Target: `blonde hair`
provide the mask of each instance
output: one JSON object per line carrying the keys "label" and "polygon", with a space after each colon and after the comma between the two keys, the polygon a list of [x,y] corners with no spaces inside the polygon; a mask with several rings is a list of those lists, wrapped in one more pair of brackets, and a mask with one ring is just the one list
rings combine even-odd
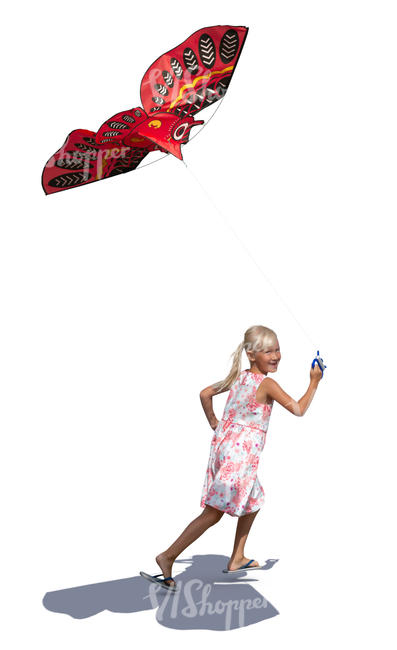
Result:
{"label": "blonde hair", "polygon": [[231,370],[225,379],[212,385],[213,390],[217,393],[230,388],[241,373],[241,359],[243,348],[246,352],[250,351],[255,352],[263,351],[277,340],[277,334],[271,329],[261,325],[255,325],[247,329],[244,335],[244,340],[238,346],[232,355],[233,359]]}

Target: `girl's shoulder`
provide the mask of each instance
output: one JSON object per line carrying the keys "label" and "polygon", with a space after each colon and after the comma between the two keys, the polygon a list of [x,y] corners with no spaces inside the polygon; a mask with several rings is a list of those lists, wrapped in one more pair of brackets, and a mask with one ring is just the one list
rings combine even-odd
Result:
{"label": "girl's shoulder", "polygon": [[262,404],[266,404],[272,406],[274,402],[274,399],[268,395],[268,389],[270,385],[274,380],[270,377],[265,376],[260,383],[256,392],[256,401]]}

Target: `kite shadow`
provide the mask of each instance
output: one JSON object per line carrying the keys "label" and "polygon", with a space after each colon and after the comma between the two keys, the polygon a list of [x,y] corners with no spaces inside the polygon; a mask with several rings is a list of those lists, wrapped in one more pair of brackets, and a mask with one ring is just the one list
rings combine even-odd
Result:
{"label": "kite shadow", "polygon": [[[46,593],[42,601],[45,608],[53,612],[66,614],[76,619],[84,619],[106,610],[119,613],[131,613],[156,609],[156,621],[167,627],[175,629],[193,629],[228,630],[248,626],[278,615],[277,609],[257,591],[251,583],[258,582],[251,571],[235,575],[222,572],[229,558],[221,555],[193,555],[190,559],[176,559],[175,564],[186,564],[185,571],[175,576],[179,589],[174,593],[140,576],[69,588]],[[278,560],[269,558],[262,568],[255,572],[256,576],[262,571],[270,570]]]}

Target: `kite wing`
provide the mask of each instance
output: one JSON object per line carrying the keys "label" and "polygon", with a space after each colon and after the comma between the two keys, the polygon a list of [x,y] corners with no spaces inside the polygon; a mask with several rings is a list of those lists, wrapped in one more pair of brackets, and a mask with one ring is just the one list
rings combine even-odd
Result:
{"label": "kite wing", "polygon": [[136,126],[148,119],[143,109],[131,109],[117,114],[105,122],[96,133],[88,130],[78,129],[71,132],[60,149],[49,159],[44,168],[42,176],[42,183],[44,191],[48,194],[72,188],[136,169],[146,155],[152,151],[162,149],[157,144],[136,132]]}
{"label": "kite wing", "polygon": [[238,61],[248,31],[248,27],[214,26],[198,30],[182,43],[173,49],[159,57],[149,68],[144,75],[141,82],[141,102],[147,114],[151,115],[161,112],[173,113],[181,117],[194,114],[220,99],[225,95]]}
{"label": "kite wing", "polygon": [[248,31],[247,27],[217,26],[199,29],[180,45],[159,57],[148,69],[141,81],[141,96],[143,107],[121,111],[104,122],[97,132],[80,129],[71,132],[60,149],[46,163],[42,176],[43,190],[48,194],[83,185],[135,169],[147,154],[156,150],[170,153],[182,160],[181,145],[188,141],[191,128],[204,122],[194,120],[194,114],[220,99],[225,95],[239,58]]}

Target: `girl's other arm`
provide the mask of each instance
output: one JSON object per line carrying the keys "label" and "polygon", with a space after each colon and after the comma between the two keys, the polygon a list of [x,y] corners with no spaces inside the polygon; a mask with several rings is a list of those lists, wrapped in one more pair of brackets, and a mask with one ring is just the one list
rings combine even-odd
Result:
{"label": "girl's other arm", "polygon": [[310,380],[309,387],[301,398],[297,402],[283,390],[278,383],[271,378],[264,379],[266,394],[279,403],[290,412],[297,416],[303,416],[306,412],[312,400],[317,389],[318,384],[322,377],[321,371],[317,364],[310,370]]}
{"label": "girl's other arm", "polygon": [[206,416],[212,429],[214,429],[217,427],[218,421],[213,410],[212,399],[214,395],[225,391],[220,391],[216,393],[212,388],[212,384],[200,391],[200,400]]}

